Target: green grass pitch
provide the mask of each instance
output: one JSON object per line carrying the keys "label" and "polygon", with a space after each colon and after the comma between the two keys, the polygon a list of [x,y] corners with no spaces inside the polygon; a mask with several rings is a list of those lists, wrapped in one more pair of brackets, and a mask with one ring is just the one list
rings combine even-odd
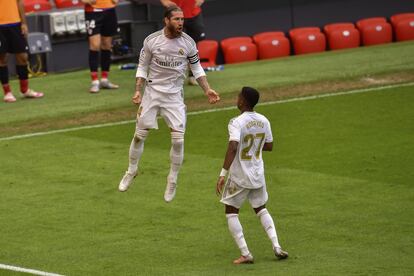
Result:
{"label": "green grass pitch", "polygon": [[[320,54],[297,56],[231,65],[225,65],[225,71],[207,73],[211,86],[219,92],[224,99],[230,97],[244,85],[249,85],[264,90],[330,81],[336,82],[349,81],[358,81],[372,77],[378,77],[380,82],[384,74],[394,74],[404,72],[409,75],[414,76],[414,41],[401,43],[396,43],[372,47],[364,47],[342,51],[325,52]],[[32,127],[40,123],[44,124],[50,121],[59,121],[63,119],[74,118],[80,121],[87,115],[92,113],[118,110],[133,111],[134,107],[129,102],[134,90],[134,70],[122,71],[113,66],[110,78],[122,88],[116,91],[105,91],[96,96],[88,93],[90,81],[89,74],[86,70],[64,74],[52,74],[44,78],[31,79],[30,83],[32,87],[45,93],[45,97],[40,101],[34,101],[20,100],[12,105],[6,105],[0,102],[0,137],[7,136],[7,127],[21,125],[23,129]],[[187,100],[205,102],[203,94],[198,87],[185,87],[185,95]],[[12,82],[13,92],[18,96],[18,82]],[[112,116],[108,116],[100,121],[114,120]]]}
{"label": "green grass pitch", "polygon": [[[258,220],[246,203],[240,214],[247,242],[256,260],[255,265],[233,266],[230,261],[240,255],[228,231],[223,208],[214,192],[216,180],[221,168],[227,141],[227,124],[229,119],[238,114],[236,110],[230,110],[189,116],[186,136],[185,161],[180,174],[177,196],[171,204],[164,203],[163,196],[168,169],[169,133],[163,122],[159,131],[152,131],[146,143],[140,173],[127,193],[117,193],[117,186],[127,165],[128,148],[134,129],[133,124],[85,130],[0,142],[1,186],[0,215],[0,263],[25,267],[69,275],[378,275],[408,275],[413,273],[414,243],[413,228],[414,192],[413,188],[414,172],[414,86],[257,107],[257,111],[266,115],[271,121],[276,142],[273,152],[264,154],[268,188],[270,196],[268,207],[276,222],[281,243],[290,253],[289,259],[277,262],[272,253],[271,246]],[[17,275],[11,271],[0,270],[0,275]]]}

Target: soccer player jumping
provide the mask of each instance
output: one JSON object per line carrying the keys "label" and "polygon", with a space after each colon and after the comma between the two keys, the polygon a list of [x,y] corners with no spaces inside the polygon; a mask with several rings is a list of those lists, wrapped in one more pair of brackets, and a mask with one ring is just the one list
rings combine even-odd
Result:
{"label": "soccer player jumping", "polygon": [[[268,199],[264,173],[264,165],[262,157],[262,151],[272,151],[273,145],[273,138],[270,124],[266,117],[258,113],[253,110],[259,99],[259,93],[255,89],[248,87],[244,87],[238,96],[237,107],[241,111],[241,115],[230,120],[228,127],[229,135],[229,142],[222,170],[218,179],[216,187],[216,192],[219,196],[222,192],[221,202],[225,204],[225,211],[228,223],[228,227],[235,241],[241,252],[241,256],[232,262],[235,264],[253,263],[253,257],[249,250],[243,234],[243,229],[238,217],[239,209],[247,198],[259,218],[263,227],[272,243],[274,253],[277,258],[284,259],[288,257],[288,253],[281,249],[273,220],[265,206]],[[225,181],[228,171],[230,173],[225,185]]]}
{"label": "soccer player jumping", "polygon": [[[136,75],[136,87],[135,94],[132,99],[133,103],[140,104],[137,116],[136,130],[130,146],[129,155],[129,167],[121,181],[118,188],[120,192],[126,191],[137,174],[139,161],[144,149],[144,143],[150,129],[157,129],[157,114],[161,115],[171,130],[170,171],[167,178],[167,184],[164,196],[166,202],[172,201],[176,192],[178,174],[184,158],[184,136],[186,124],[186,107],[184,103],[183,86],[187,68],[189,63],[190,68],[211,104],[218,102],[221,98],[209,85],[204,71],[201,66],[196,45],[193,39],[183,32],[184,15],[179,7],[173,6],[167,8],[164,15],[165,28],[150,35],[144,40],[143,47],[140,54],[138,67]],[[141,95],[145,85],[145,93],[141,99]]]}

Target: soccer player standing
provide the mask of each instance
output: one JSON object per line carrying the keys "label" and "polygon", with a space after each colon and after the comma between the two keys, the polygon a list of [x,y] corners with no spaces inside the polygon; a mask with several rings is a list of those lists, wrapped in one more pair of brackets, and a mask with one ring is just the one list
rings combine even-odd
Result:
{"label": "soccer player standing", "polygon": [[[184,19],[182,10],[178,6],[167,7],[164,16],[165,28],[150,35],[145,39],[140,54],[138,67],[136,75],[136,85],[135,94],[132,99],[133,103],[140,104],[137,116],[136,130],[130,146],[129,155],[129,167],[119,185],[119,191],[126,191],[138,172],[138,164],[144,149],[144,142],[150,129],[158,128],[156,115],[161,114],[171,131],[170,170],[167,179],[167,184],[164,196],[166,202],[172,201],[176,192],[178,174],[184,158],[184,136],[186,124],[186,108],[183,95],[183,86],[187,68],[189,63],[190,68],[211,104],[218,102],[221,98],[209,85],[204,71],[200,63],[196,46],[194,40],[182,31]],[[145,92],[141,100],[141,94],[145,85]]]}
{"label": "soccer player standing", "polygon": [[[119,0],[82,0],[85,5],[85,22],[89,44],[89,61],[90,73],[92,81],[90,89],[90,93],[99,93],[100,88],[107,89],[117,89],[119,86],[110,82],[108,78],[111,63],[112,43],[112,38],[117,32],[118,27],[117,22],[117,17],[115,7]],[[101,80],[98,79],[98,69],[99,61],[100,59],[101,73]]]}
{"label": "soccer player standing", "polygon": [[[218,195],[222,192],[224,186],[221,202],[225,204],[225,211],[229,229],[241,252],[241,256],[232,262],[235,264],[253,263],[253,257],[249,250],[243,234],[243,230],[238,217],[240,207],[247,198],[259,218],[263,227],[272,243],[274,254],[280,259],[288,258],[288,253],[282,250],[279,243],[274,222],[265,205],[268,199],[264,173],[264,165],[262,157],[262,151],[272,151],[273,145],[273,138],[270,124],[266,117],[258,113],[253,110],[259,99],[259,94],[257,90],[249,87],[244,87],[238,96],[237,107],[241,111],[241,115],[230,120],[228,127],[229,133],[229,142],[222,170],[216,185],[216,191]],[[230,173],[225,185],[225,181],[228,171]]]}
{"label": "soccer player standing", "polygon": [[0,1],[0,78],[4,92],[4,96],[3,100],[8,103],[17,101],[12,92],[9,84],[8,59],[8,53],[15,54],[16,60],[16,70],[20,83],[20,90],[24,98],[38,98],[43,97],[43,93],[34,91],[28,87],[28,55],[27,53],[28,47],[26,39],[28,34],[28,28],[25,16],[23,4],[23,0],[8,0],[6,1]]}

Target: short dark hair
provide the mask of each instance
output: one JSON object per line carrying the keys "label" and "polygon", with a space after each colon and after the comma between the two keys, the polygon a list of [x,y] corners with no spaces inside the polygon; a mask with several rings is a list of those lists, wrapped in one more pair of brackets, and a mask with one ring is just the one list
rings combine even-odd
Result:
{"label": "short dark hair", "polygon": [[164,12],[164,18],[166,18],[170,19],[172,17],[172,13],[175,12],[182,12],[182,9],[179,7],[175,5],[170,5],[172,6],[167,7]]}
{"label": "short dark hair", "polygon": [[254,108],[257,103],[258,103],[260,96],[259,92],[255,89],[250,87],[243,87],[241,91],[241,94],[246,101],[250,108]]}

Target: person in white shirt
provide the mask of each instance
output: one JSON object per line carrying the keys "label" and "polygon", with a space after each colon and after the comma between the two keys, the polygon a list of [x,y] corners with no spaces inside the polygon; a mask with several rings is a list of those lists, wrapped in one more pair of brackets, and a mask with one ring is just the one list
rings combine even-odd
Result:
{"label": "person in white shirt", "polygon": [[[210,88],[204,71],[200,64],[198,53],[194,40],[182,31],[184,19],[182,10],[176,6],[171,6],[166,9],[164,16],[165,28],[150,35],[144,40],[143,47],[140,53],[139,62],[136,75],[136,85],[135,94],[132,99],[133,103],[140,104],[137,115],[136,131],[131,143],[129,153],[129,166],[118,187],[119,191],[124,192],[130,186],[138,171],[138,164],[144,149],[144,142],[150,129],[157,129],[157,114],[161,115],[171,130],[170,171],[167,178],[167,184],[164,196],[166,202],[173,201],[176,191],[178,173],[184,159],[184,136],[186,124],[186,107],[184,103],[183,88],[187,68],[189,63],[190,68],[211,104],[217,103],[220,99],[219,94]],[[141,99],[141,94],[145,85],[145,93]]]}
{"label": "person in white shirt", "polygon": [[[241,256],[232,262],[235,264],[253,263],[253,257],[249,250],[243,234],[243,230],[238,217],[239,210],[245,200],[248,199],[252,207],[259,218],[263,227],[272,243],[274,253],[277,258],[284,259],[288,257],[288,253],[281,249],[273,220],[265,205],[268,199],[264,173],[264,165],[262,157],[262,151],[272,151],[273,147],[273,138],[270,124],[267,118],[253,110],[259,99],[259,92],[253,88],[247,87],[243,87],[238,96],[237,107],[241,111],[241,115],[230,120],[228,127],[229,135],[229,142],[222,170],[218,179],[216,186],[216,192],[219,196],[222,193],[221,203],[225,204],[225,211],[229,229],[233,237],[241,252]],[[229,171],[227,182],[224,181]]]}

